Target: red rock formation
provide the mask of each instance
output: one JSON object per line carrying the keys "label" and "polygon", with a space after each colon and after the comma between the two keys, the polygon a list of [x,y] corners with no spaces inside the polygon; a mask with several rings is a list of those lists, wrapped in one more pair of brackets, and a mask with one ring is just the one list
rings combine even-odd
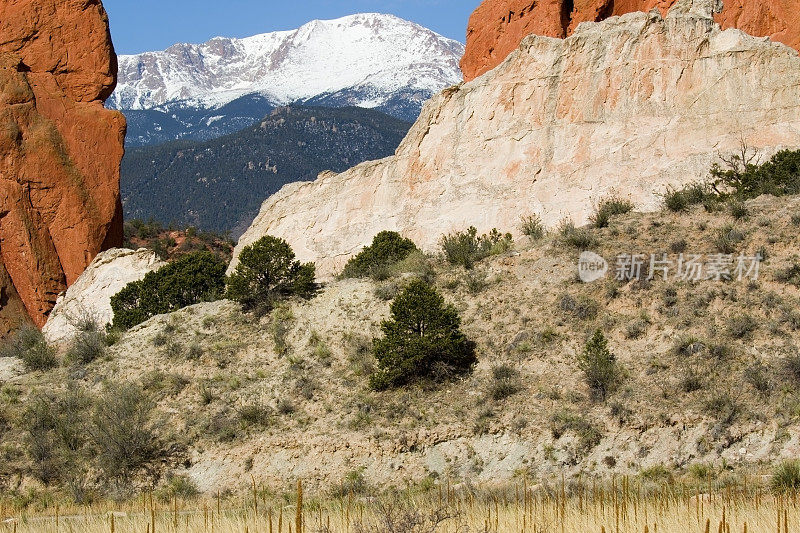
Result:
{"label": "red rock formation", "polygon": [[[654,8],[659,8],[664,16],[676,0],[484,0],[469,19],[466,50],[461,66],[465,81],[469,81],[500,64],[519,44],[523,37],[531,33],[560,38],[570,35],[581,21],[599,21],[609,17],[637,11],[649,11]],[[800,50],[800,0],[726,0],[723,12],[715,17],[724,29],[735,27],[755,36],[766,36]]]}
{"label": "red rock formation", "polygon": [[107,15],[100,0],[0,0],[0,260],[0,336],[21,321],[18,302],[23,304],[31,321],[42,327],[59,294],[80,275],[98,252],[122,243],[122,212],[119,188],[119,167],[123,152],[125,120],[120,113],[103,108],[104,100],[112,93],[116,82],[116,58],[110,38]]}

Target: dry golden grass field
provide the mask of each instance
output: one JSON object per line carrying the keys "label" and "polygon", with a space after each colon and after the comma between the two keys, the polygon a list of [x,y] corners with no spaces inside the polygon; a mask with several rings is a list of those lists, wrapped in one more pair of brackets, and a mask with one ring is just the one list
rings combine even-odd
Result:
{"label": "dry golden grass field", "polygon": [[510,532],[552,533],[715,532],[787,533],[800,530],[800,513],[797,493],[774,494],[765,490],[758,480],[740,479],[740,485],[721,487],[713,485],[673,483],[657,486],[650,484],[645,488],[639,480],[625,477],[604,482],[590,481],[564,482],[546,487],[530,487],[524,483],[490,491],[466,487],[441,486],[423,492],[403,491],[372,498],[349,496],[337,499],[300,498],[299,507],[297,492],[278,498],[268,497],[259,488],[246,498],[229,499],[219,496],[209,499],[160,501],[148,493],[119,506],[107,503],[83,507],[50,507],[16,516],[10,507],[3,507],[2,532],[37,533],[77,532],[206,533],[312,533],[352,532],[357,533],[411,533]]}

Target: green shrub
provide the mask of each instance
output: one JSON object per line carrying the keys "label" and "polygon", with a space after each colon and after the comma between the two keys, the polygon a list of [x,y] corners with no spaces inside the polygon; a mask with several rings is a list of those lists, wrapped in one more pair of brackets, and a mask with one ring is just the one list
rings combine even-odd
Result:
{"label": "green shrub", "polygon": [[709,347],[709,354],[719,360],[723,361],[727,360],[731,358],[733,354],[733,349],[729,345],[725,344],[714,344]]}
{"label": "green shrub", "polygon": [[170,339],[170,336],[164,331],[160,331],[152,338],[152,342],[154,346],[159,347],[165,346]]}
{"label": "green shrub", "polygon": [[673,477],[673,473],[666,467],[662,464],[658,464],[641,470],[638,474],[640,478],[653,482],[663,483],[672,481]]}
{"label": "green shrub", "polygon": [[503,235],[496,229],[492,229],[491,234],[478,236],[476,227],[470,227],[467,231],[454,233],[442,237],[440,244],[448,262],[454,265],[459,265],[471,270],[475,263],[491,255],[496,255],[509,250],[513,245],[513,240],[510,234]]}
{"label": "green shrub", "polygon": [[676,306],[679,302],[678,292],[675,287],[667,287],[664,291],[663,298],[663,302],[666,307],[672,307]]}
{"label": "green shrub", "polygon": [[749,217],[749,211],[743,202],[736,200],[730,202],[728,206],[731,215],[734,219],[738,220],[745,219]]}
{"label": "green shrub", "polygon": [[582,228],[576,228],[573,222],[569,220],[564,220],[559,227],[558,232],[561,241],[566,245],[581,250],[588,250],[597,246],[599,242],[595,236],[588,229]]}
{"label": "green shrub", "polygon": [[759,324],[755,318],[748,314],[737,314],[728,318],[726,326],[730,336],[737,339],[741,339],[749,336],[758,329]]}
{"label": "green shrub", "polygon": [[493,367],[492,372],[492,380],[489,387],[489,394],[494,401],[501,401],[521,391],[522,387],[519,371],[512,367],[506,364]]}
{"label": "green shrub", "polygon": [[288,335],[294,319],[290,309],[286,307],[280,307],[274,310],[270,325],[270,329],[275,348],[276,353],[281,356],[288,354],[290,347],[288,340]]}
{"label": "green shrub", "polygon": [[680,189],[670,187],[664,195],[664,205],[669,211],[676,212],[682,212],[695,205],[703,204],[708,201],[712,194],[708,185],[701,183],[695,183],[686,186]]}
{"label": "green shrub", "polygon": [[106,352],[107,343],[106,342],[106,336],[99,332],[95,331],[81,331],[75,336],[70,347],[65,356],[67,361],[73,364],[87,364],[104,356]]}
{"label": "green shrub", "polygon": [[239,302],[245,311],[255,310],[262,314],[272,310],[277,303],[294,295],[306,298],[312,297],[316,289],[314,263],[302,264],[296,260],[293,250],[285,240],[270,236],[266,236],[243,249],[239,257],[239,263],[227,281],[227,289],[228,297]]}
{"label": "green shrub", "polygon": [[181,358],[184,354],[184,349],[183,345],[179,342],[175,340],[169,340],[163,347],[163,352],[166,357],[172,359],[176,359]]}
{"label": "green shrub", "polygon": [[587,343],[578,358],[578,366],[584,373],[585,380],[591,389],[604,400],[610,392],[614,391],[621,378],[621,372],[614,354],[609,350],[607,340],[600,329],[597,329]]}
{"label": "green shrub", "polygon": [[670,251],[675,254],[683,253],[687,250],[688,244],[685,239],[680,239],[673,241],[670,245]]}
{"label": "green shrub", "polygon": [[204,426],[204,431],[215,438],[219,442],[229,442],[233,441],[239,437],[241,427],[246,424],[237,416],[233,416],[226,408],[213,414]]}
{"label": "green shrub", "polygon": [[122,338],[123,332],[119,328],[115,328],[108,326],[105,336],[105,340],[106,346],[113,346],[117,344]]}
{"label": "green shrub", "polygon": [[193,342],[188,348],[186,355],[186,359],[194,361],[198,360],[204,355],[204,351],[201,345],[197,342]]}
{"label": "green shrub", "polygon": [[464,277],[465,286],[471,294],[478,294],[484,290],[489,286],[489,282],[487,279],[487,275],[486,271],[477,268],[476,270],[468,271]]}
{"label": "green shrub", "polygon": [[713,396],[704,402],[704,408],[707,413],[718,421],[724,424],[729,424],[734,420],[741,410],[741,408],[731,396],[727,393],[721,393]]}
{"label": "green shrub", "polygon": [[562,437],[566,432],[571,431],[578,437],[578,447],[577,451],[582,454],[588,453],[592,449],[599,444],[603,436],[602,432],[593,424],[583,417],[566,410],[555,412],[550,418],[550,427],[553,438],[558,439]]}
{"label": "green shrub", "polygon": [[784,372],[786,377],[796,385],[800,385],[800,353],[795,352],[786,357],[783,363]]}
{"label": "green shrub", "polygon": [[745,368],[744,375],[745,381],[747,382],[757,391],[763,396],[769,395],[773,387],[770,375],[769,367],[762,362],[758,361]]}
{"label": "green shrub", "polygon": [[388,281],[377,285],[373,291],[374,296],[381,300],[388,301],[392,300],[396,297],[400,290],[400,285],[396,282],[392,281]]}
{"label": "green shrub", "polygon": [[773,491],[779,493],[784,493],[789,492],[796,493],[800,488],[800,462],[795,460],[789,460],[781,463],[775,467],[770,480],[770,486]]}
{"label": "green shrub", "polygon": [[637,339],[642,337],[646,332],[651,322],[648,318],[637,318],[627,324],[625,331],[625,337],[628,339]]}
{"label": "green shrub", "polygon": [[708,481],[716,477],[716,473],[714,468],[712,465],[704,463],[695,463],[689,466],[688,472],[690,476],[699,481]]}
{"label": "green shrub", "polygon": [[31,463],[19,473],[34,477],[45,484],[58,485],[69,488],[76,503],[84,503],[91,495],[89,487],[101,488],[97,482],[122,481],[125,487],[133,476],[142,482],[164,464],[166,445],[162,445],[152,417],[152,405],[138,385],[108,383],[100,393],[95,394],[69,381],[62,392],[49,386],[47,392],[33,390],[19,419],[25,436],[20,442]]}
{"label": "green shrub", "polygon": [[417,246],[410,240],[402,237],[399,233],[392,231],[382,231],[375,236],[371,245],[366,247],[358,254],[348,261],[341,275],[344,278],[358,278],[371,277],[378,280],[387,279],[390,275],[390,268],[397,263],[405,259],[413,252],[418,250]]}
{"label": "green shrub", "polygon": [[282,398],[276,403],[276,408],[279,413],[283,415],[288,415],[292,414],[296,411],[296,407],[290,398]]}
{"label": "green shrub", "polygon": [[683,374],[680,380],[679,385],[680,390],[686,393],[690,393],[703,389],[704,383],[702,376],[692,368],[688,368]]}
{"label": "green shrub", "polygon": [[56,483],[81,484],[92,455],[88,453],[87,409],[91,406],[91,399],[70,382],[63,393],[46,393],[34,392],[26,403],[22,418],[22,427],[25,431],[24,448],[31,461],[31,474],[46,485]]}
{"label": "green shrub", "polygon": [[715,181],[715,187],[724,195],[729,195],[742,200],[754,198],[764,194],[770,194],[776,196],[794,195],[800,193],[800,151],[783,150],[774,155],[770,160],[761,165],[754,164],[755,156],[750,154],[747,147],[743,145],[741,153],[732,156],[724,160],[726,169],[717,164],[712,167],[711,174]]}
{"label": "green shrub", "polygon": [[128,329],[147,320],[153,316],[174,311],[187,306],[212,299],[222,294],[224,287],[224,274],[226,266],[222,260],[210,252],[202,251],[186,255],[156,271],[148,273],[142,280],[130,283],[111,299],[111,305],[114,312],[113,328]]}
{"label": "green shrub", "polygon": [[159,461],[164,454],[152,415],[154,405],[150,399],[142,390],[140,386],[130,383],[119,384],[109,383],[97,399],[92,413],[90,433],[92,437],[98,465],[105,475],[111,478],[126,481],[133,475]]}
{"label": "green shrub", "polygon": [[484,406],[478,413],[473,429],[473,433],[476,435],[484,435],[489,433],[492,419],[495,418],[496,414],[491,406]]}
{"label": "green shrub", "polygon": [[717,231],[717,234],[714,241],[714,245],[720,253],[727,254],[733,254],[737,252],[739,247],[738,245],[745,239],[745,235],[740,231],[731,225],[727,225]]}
{"label": "green shrub", "polygon": [[434,283],[436,276],[436,272],[430,257],[427,256],[422,252],[418,250],[412,252],[404,259],[394,264],[389,270],[390,274],[394,276],[405,274],[409,274],[430,284]]}
{"label": "green shrub", "polygon": [[373,345],[367,337],[357,334],[346,334],[344,340],[348,348],[348,363],[353,373],[357,376],[370,376],[374,371],[375,361],[372,351]]}
{"label": "green shrub", "polygon": [[364,477],[362,468],[349,472],[340,483],[334,484],[331,489],[331,493],[333,497],[342,499],[367,494],[369,487]]}
{"label": "green shrub", "polygon": [[534,214],[535,215],[524,216],[522,219],[520,228],[522,233],[530,238],[531,240],[536,241],[542,238],[545,234],[545,229],[540,217]]}
{"label": "green shrub", "polygon": [[185,475],[173,475],[168,476],[166,485],[159,489],[156,496],[164,503],[172,502],[176,497],[184,500],[194,498],[199,494],[199,490],[195,482]]}
{"label": "green shrub", "polygon": [[576,298],[568,294],[564,294],[559,301],[559,308],[565,312],[580,320],[591,320],[595,318],[599,312],[600,306],[598,302],[586,296],[580,296]]}
{"label": "green shrub", "polygon": [[255,426],[266,427],[270,424],[272,414],[272,410],[267,406],[257,403],[252,403],[241,407],[238,412],[239,419],[245,427]]}
{"label": "green shrub", "polygon": [[677,355],[686,356],[691,356],[701,352],[707,348],[706,343],[697,337],[690,335],[680,337],[676,340],[672,351]]}
{"label": "green shrub", "polygon": [[326,367],[330,367],[332,363],[333,354],[326,343],[316,332],[312,332],[312,334],[309,343],[313,356]]}
{"label": "green shrub", "polygon": [[216,395],[214,390],[209,384],[204,382],[200,384],[199,389],[199,395],[200,403],[205,406],[209,405],[216,399]]}
{"label": "green shrub", "polygon": [[21,359],[25,367],[29,371],[47,371],[59,365],[55,354],[55,349],[49,346],[43,334],[39,330],[32,326],[26,326],[15,333],[0,349],[0,357],[13,357]]}
{"label": "green shrub", "polygon": [[608,226],[612,217],[629,213],[634,209],[633,203],[628,200],[615,197],[608,197],[601,200],[596,207],[594,214],[590,217],[590,221],[595,228],[604,228]]}
{"label": "green shrub", "polygon": [[789,266],[780,270],[775,274],[775,280],[782,283],[791,284],[800,288],[800,263],[794,262]]}
{"label": "green shrub", "polygon": [[378,390],[401,386],[422,378],[428,378],[438,381],[460,374],[470,372],[476,363],[475,343],[467,339],[460,329],[461,320],[454,306],[445,304],[443,297],[431,286],[420,280],[414,280],[395,299],[391,306],[391,319],[383,322],[381,327],[384,337],[374,340],[374,352],[379,369],[370,379],[371,386]]}
{"label": "green shrub", "polygon": [[188,379],[182,375],[155,370],[151,370],[146,372],[141,378],[142,389],[159,397],[166,396],[176,396],[182,392],[190,383]]}

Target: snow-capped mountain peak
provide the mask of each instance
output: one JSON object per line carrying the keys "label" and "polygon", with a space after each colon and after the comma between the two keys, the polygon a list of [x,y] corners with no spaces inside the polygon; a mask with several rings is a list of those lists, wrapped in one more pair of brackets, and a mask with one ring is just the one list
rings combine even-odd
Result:
{"label": "snow-capped mountain peak", "polygon": [[345,104],[380,108],[396,98],[410,98],[415,105],[445,87],[460,82],[461,76],[458,63],[465,47],[460,43],[443,37],[418,25],[391,15],[363,13],[332,20],[314,20],[295,30],[267,33],[241,39],[216,37],[202,44],[175,44],[165,51],[119,56],[119,84],[108,103],[112,108],[132,110],[157,109],[179,101],[183,105],[205,108],[219,107],[246,95],[257,93],[276,105],[338,97]]}

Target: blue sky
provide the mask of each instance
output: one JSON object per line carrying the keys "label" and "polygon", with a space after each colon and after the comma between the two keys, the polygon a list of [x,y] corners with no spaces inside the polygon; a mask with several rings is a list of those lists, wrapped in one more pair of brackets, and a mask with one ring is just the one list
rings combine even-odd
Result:
{"label": "blue sky", "polygon": [[430,28],[443,35],[464,42],[468,17],[481,0],[284,0],[103,0],[109,14],[113,41],[118,54],[127,54],[163,49],[177,42],[203,42],[214,36],[244,37],[271,31],[293,29],[313,19],[328,19],[361,12],[375,12],[390,13]]}

